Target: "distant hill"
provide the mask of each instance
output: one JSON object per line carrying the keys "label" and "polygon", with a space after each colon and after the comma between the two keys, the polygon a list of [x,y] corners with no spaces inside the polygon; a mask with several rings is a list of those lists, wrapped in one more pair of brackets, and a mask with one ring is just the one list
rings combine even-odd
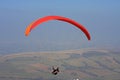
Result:
{"label": "distant hill", "polygon": [[[83,80],[120,80],[120,52],[108,50],[100,49],[92,49],[93,48],[89,49],[71,50],[62,51],[46,52],[33,52],[16,54],[12,54],[8,55],[0,56],[0,80],[72,80],[76,79]],[[57,75],[55,75],[51,74],[52,69],[52,66],[59,67],[60,69],[60,73]]]}

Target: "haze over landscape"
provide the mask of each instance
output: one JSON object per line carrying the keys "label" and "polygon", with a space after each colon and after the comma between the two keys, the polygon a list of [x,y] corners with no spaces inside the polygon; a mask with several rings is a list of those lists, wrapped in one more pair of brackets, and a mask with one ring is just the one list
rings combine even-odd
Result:
{"label": "haze over landscape", "polygon": [[[91,0],[93,1],[87,0],[48,0],[0,0],[0,80],[72,80],[76,79],[85,80],[119,80],[120,78],[120,36],[119,38],[120,30],[120,0]],[[31,33],[27,38],[24,33],[27,26],[33,21],[37,19],[49,15],[57,15],[66,17],[72,19],[85,26],[90,33],[91,37],[91,41],[88,41],[85,35],[77,28],[67,23],[58,21],[52,21],[46,22],[42,24],[31,32]],[[51,66],[59,66],[61,71],[57,76],[53,76],[50,72],[51,70]]]}
{"label": "haze over landscape", "polygon": [[[118,48],[120,47],[119,43],[120,39],[119,35],[120,33],[119,28],[120,30],[120,22],[119,24],[120,18],[120,1],[118,0],[112,1],[114,0],[107,0],[103,1],[95,0],[91,1],[87,0],[73,1],[67,1],[59,0],[61,1],[52,0],[54,1],[42,0],[31,1],[33,0],[26,1],[22,0],[18,1],[14,0],[7,1],[3,0],[0,0],[0,25],[1,23],[0,30],[0,47],[1,53],[9,53],[9,51],[14,52],[36,51],[57,50],[77,49],[89,47],[111,47]],[[72,19],[80,23],[86,27],[90,33],[91,35],[91,41],[87,41],[86,37],[85,36],[82,32],[72,25],[69,24],[64,22],[54,21],[50,21],[41,25],[38,27],[33,31],[32,32],[29,37],[24,37],[24,33],[26,26],[34,20],[47,15],[58,15],[67,17]],[[6,49],[8,50],[6,52],[5,48]]]}

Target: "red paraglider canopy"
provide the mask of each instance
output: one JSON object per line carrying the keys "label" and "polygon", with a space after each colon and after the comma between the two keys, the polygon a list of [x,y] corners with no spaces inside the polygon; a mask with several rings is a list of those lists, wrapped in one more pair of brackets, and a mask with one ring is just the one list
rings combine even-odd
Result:
{"label": "red paraglider canopy", "polygon": [[36,27],[44,22],[46,22],[52,20],[58,20],[62,21],[67,22],[75,26],[81,30],[86,36],[89,41],[91,38],[89,33],[85,27],[77,22],[68,18],[59,16],[46,16],[44,17],[43,17],[39,19],[34,21],[30,24],[28,25],[26,29],[25,34],[27,36],[30,34],[31,30],[32,30]]}

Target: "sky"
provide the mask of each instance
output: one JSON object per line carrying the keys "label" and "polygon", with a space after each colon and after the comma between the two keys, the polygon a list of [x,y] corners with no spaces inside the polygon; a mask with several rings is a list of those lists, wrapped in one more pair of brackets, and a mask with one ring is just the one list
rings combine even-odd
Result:
{"label": "sky", "polygon": [[[0,0],[0,54],[3,53],[15,52],[34,51],[60,50],[73,49],[87,48],[98,47],[107,47],[120,48],[120,36],[119,38],[120,30],[120,0]],[[67,17],[76,21],[85,26],[89,32],[91,36],[91,41],[88,41],[85,35],[78,29],[72,25],[69,24],[64,22],[56,21],[51,21],[42,24],[31,32],[30,36],[26,37],[24,34],[27,25],[28,25],[33,21],[37,19],[49,15],[57,15]]]}

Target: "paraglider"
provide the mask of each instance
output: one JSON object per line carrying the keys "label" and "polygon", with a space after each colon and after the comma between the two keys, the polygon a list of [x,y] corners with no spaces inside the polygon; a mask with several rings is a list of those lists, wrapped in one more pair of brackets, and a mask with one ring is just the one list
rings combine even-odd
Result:
{"label": "paraglider", "polygon": [[59,71],[59,67],[56,68],[56,70],[53,66],[52,69],[53,70],[52,73],[53,75],[57,75]]}
{"label": "paraglider", "polygon": [[86,36],[89,41],[91,38],[89,33],[85,27],[77,22],[68,18],[59,16],[46,16],[44,17],[43,17],[39,19],[34,21],[28,25],[25,31],[25,35],[28,36],[33,29],[36,28],[36,27],[44,22],[46,22],[52,20],[58,20],[62,21],[67,22],[75,26],[81,30]]}
{"label": "paraglider", "polygon": [[[85,27],[79,23],[71,19],[65,17],[59,16],[46,16],[41,18],[40,18],[34,21],[28,25],[25,31],[25,35],[28,36],[32,30],[38,26],[39,25],[45,22],[52,20],[56,20],[63,21],[69,23],[73,25],[82,31],[86,36],[89,41],[91,38],[89,33]],[[55,75],[57,75],[59,72],[59,67],[56,68],[52,67],[52,72],[51,73]]]}

